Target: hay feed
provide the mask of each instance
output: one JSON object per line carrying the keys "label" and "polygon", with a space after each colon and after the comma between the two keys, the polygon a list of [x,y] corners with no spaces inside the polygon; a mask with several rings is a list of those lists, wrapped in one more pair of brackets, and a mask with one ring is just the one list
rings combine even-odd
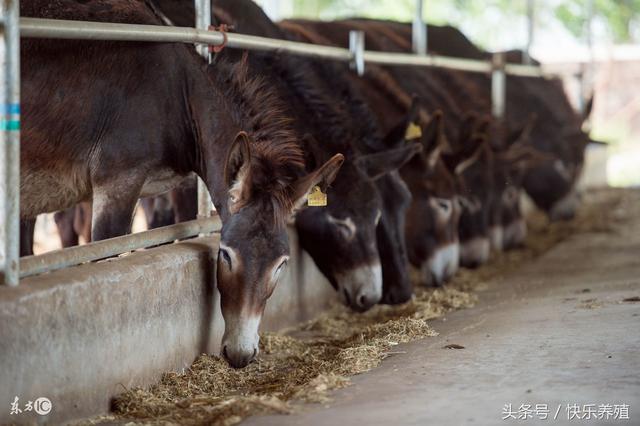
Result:
{"label": "hay feed", "polygon": [[609,190],[592,193],[575,220],[565,223],[549,223],[542,215],[534,215],[529,223],[529,234],[525,248],[494,255],[490,263],[474,271],[461,270],[447,286],[440,288],[418,288],[414,299],[401,306],[378,306],[363,314],[355,314],[339,305],[317,319],[282,333],[266,333],[261,336],[261,354],[258,360],[242,370],[233,370],[219,356],[201,355],[185,373],[166,372],[158,383],[146,389],[129,389],[114,400],[114,415],[94,419],[88,423],[197,424],[232,425],[251,415],[266,413],[289,413],[298,409],[300,401],[327,403],[329,390],[349,386],[349,377],[372,369],[397,350],[396,345],[438,334],[429,324],[429,320],[440,317],[451,311],[473,306],[477,299],[476,292],[486,288],[487,282],[517,269],[524,263],[547,251],[559,242],[578,232],[618,232],[610,223],[611,215],[623,222],[620,211],[639,213],[637,193]]}

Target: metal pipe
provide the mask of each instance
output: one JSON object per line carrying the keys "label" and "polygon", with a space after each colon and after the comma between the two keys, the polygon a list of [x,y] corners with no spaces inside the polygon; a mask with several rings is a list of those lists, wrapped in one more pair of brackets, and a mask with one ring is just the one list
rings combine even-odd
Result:
{"label": "metal pipe", "polygon": [[[223,36],[221,32],[198,30],[193,28],[130,24],[121,24],[81,21],[58,20],[33,18],[21,18],[21,33],[22,37],[44,38],[128,41],[166,42],[198,43],[212,45],[222,44]],[[347,49],[328,46],[322,46],[276,39],[230,33],[228,37],[227,47],[265,51],[285,51],[302,56],[321,57],[338,60],[349,61],[351,56]]]}
{"label": "metal pipe", "polygon": [[[21,18],[21,34],[25,37],[100,40],[200,43],[216,45],[222,43],[223,37],[221,33],[216,31],[205,31],[182,27],[170,27],[130,24],[121,24],[29,18]],[[233,48],[285,52],[296,55],[348,62],[352,61],[352,54],[348,49],[253,36],[229,32],[227,46]],[[432,66],[474,72],[492,72],[491,62],[431,55],[423,56],[406,53],[400,53],[365,51],[363,55],[365,62],[375,63],[384,65]],[[532,67],[516,64],[510,64],[505,67],[509,74],[537,77],[547,76],[540,67]]]}
{"label": "metal pipe", "polygon": [[[212,209],[212,201],[206,184],[199,178],[197,178],[197,194],[198,216],[200,218],[204,218],[210,216]],[[211,4],[210,0],[194,0],[195,4],[196,20],[195,27],[202,30],[208,30],[211,25]],[[197,44],[197,49],[200,54],[208,64],[211,60],[211,55],[207,44]]]}
{"label": "metal pipe", "polygon": [[593,18],[595,11],[595,7],[594,0],[588,0],[587,7],[586,34],[586,41],[589,54],[589,58],[588,63],[581,64],[580,91],[580,112],[584,114],[591,86],[592,86],[594,79],[594,59],[593,36]]}
{"label": "metal pipe", "polygon": [[356,71],[359,76],[363,76],[364,74],[365,65],[364,56],[365,35],[364,31],[351,30],[349,33],[349,49],[352,55],[352,60],[350,63],[350,68]]}
{"label": "metal pipe", "polygon": [[[211,25],[211,4],[210,0],[194,0],[195,6],[195,13],[196,17],[195,28],[207,31]],[[197,44],[197,49],[201,56],[210,64],[210,57],[209,46],[205,44]]]}
{"label": "metal pipe", "polygon": [[384,65],[425,66],[446,68],[472,72],[480,72],[487,73],[492,70],[491,64],[485,61],[481,61],[459,58],[429,55],[424,56],[406,53],[394,53],[371,51],[364,51],[364,58],[365,62],[374,63]]}
{"label": "metal pipe", "polygon": [[35,256],[23,257],[20,272],[21,278],[111,257],[134,250],[172,242],[177,240],[220,231],[221,227],[220,217],[216,215],[209,218],[189,221],[152,230],[90,243],[82,246],[72,247]]}
{"label": "metal pipe", "polygon": [[491,83],[492,103],[492,113],[495,118],[500,119],[504,118],[506,99],[506,86],[505,63],[505,54],[502,52],[493,53],[493,67]]}
{"label": "metal pipe", "polygon": [[530,55],[531,48],[533,43],[534,31],[535,20],[534,11],[534,0],[527,0],[527,43],[523,53],[523,64],[528,65],[532,65],[532,59]]}
{"label": "metal pipe", "polygon": [[427,55],[427,30],[425,22],[423,20],[423,0],[416,0],[415,11],[414,18],[412,22],[412,44],[413,52],[419,55]]}
{"label": "metal pipe", "polygon": [[19,277],[20,259],[19,255],[20,237],[20,195],[19,191],[20,171],[20,61],[19,4],[18,0],[3,0],[4,19],[3,24],[3,56],[1,62],[3,70],[3,75],[0,99],[0,133],[2,137],[2,146],[5,150],[5,189],[6,193],[4,219],[4,284],[11,286],[19,285]]}

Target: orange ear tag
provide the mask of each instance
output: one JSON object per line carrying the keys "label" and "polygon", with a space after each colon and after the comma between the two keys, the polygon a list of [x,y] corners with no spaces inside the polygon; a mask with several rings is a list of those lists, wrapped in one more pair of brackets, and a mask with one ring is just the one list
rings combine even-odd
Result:
{"label": "orange ear tag", "polygon": [[319,207],[327,205],[327,194],[323,193],[319,186],[314,186],[311,192],[308,197],[307,205],[311,207]]}

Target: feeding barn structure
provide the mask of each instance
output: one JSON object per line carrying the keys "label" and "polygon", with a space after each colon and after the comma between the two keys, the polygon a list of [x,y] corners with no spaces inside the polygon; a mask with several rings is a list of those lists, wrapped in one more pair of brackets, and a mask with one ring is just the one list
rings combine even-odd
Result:
{"label": "feeding barn structure", "polygon": [[[593,98],[584,72],[578,75],[578,109],[569,100],[562,78],[530,57],[535,2],[528,0],[528,43],[524,51],[488,52],[470,42],[458,28],[424,24],[422,1],[417,1],[412,23],[359,17],[326,21],[299,18],[274,21],[252,0],[3,0],[1,5],[0,202],[0,424],[239,424],[497,424],[501,422],[578,420],[633,424],[640,399],[638,312],[640,297],[640,192],[600,187],[602,145],[590,133]],[[52,240],[62,248],[46,251]]]}

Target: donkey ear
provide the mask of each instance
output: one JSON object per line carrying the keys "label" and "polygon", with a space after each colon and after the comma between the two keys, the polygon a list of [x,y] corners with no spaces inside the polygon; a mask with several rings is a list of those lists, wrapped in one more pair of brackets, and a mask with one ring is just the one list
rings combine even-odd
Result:
{"label": "donkey ear", "polygon": [[474,131],[475,134],[489,134],[489,129],[492,121],[491,117],[487,116],[485,116],[477,123],[475,128]]}
{"label": "donkey ear", "polygon": [[429,122],[424,126],[421,139],[425,154],[426,154],[434,149],[442,142],[443,130],[443,114],[441,110],[435,110],[433,113]]}
{"label": "donkey ear", "polygon": [[457,141],[458,145],[459,146],[455,148],[463,147],[466,142],[472,138],[473,134],[478,122],[478,118],[476,114],[472,112],[467,112],[460,126]]}
{"label": "donkey ear", "polygon": [[422,146],[418,143],[410,143],[402,147],[357,157],[354,161],[357,167],[364,171],[371,179],[377,179],[388,173],[400,168],[416,154],[422,151]]}
{"label": "donkey ear", "polygon": [[511,171],[525,171],[555,160],[551,154],[541,151],[530,145],[525,143],[516,143],[512,145],[504,152],[499,155],[501,161],[507,164]]}
{"label": "donkey ear", "polygon": [[421,106],[421,101],[418,95],[413,94],[411,104],[408,111],[407,116],[407,123],[417,123]]}
{"label": "donkey ear", "polygon": [[428,167],[431,168],[435,167],[442,153],[447,152],[451,152],[451,148],[444,134],[444,120],[442,110],[436,110],[432,115],[431,119],[424,128],[423,135],[421,139],[423,147],[423,155]]}
{"label": "donkey ear", "polygon": [[224,177],[227,188],[229,188],[230,208],[232,214],[234,211],[233,205],[238,205],[243,200],[248,199],[251,185],[251,170],[250,166],[251,160],[251,154],[249,136],[244,132],[240,132],[232,144],[228,151],[224,171]]}
{"label": "donkey ear", "polygon": [[490,147],[489,147],[486,135],[475,135],[469,143],[476,148],[470,152],[472,153],[465,158],[462,158],[455,167],[454,173],[461,176],[466,170],[475,164],[482,164],[485,166],[491,163],[492,159],[492,152]]}
{"label": "donkey ear", "polygon": [[507,145],[511,145],[515,143],[527,143],[533,129],[537,121],[537,114],[532,113],[524,124],[520,127],[514,131],[510,132],[507,139]]}
{"label": "donkey ear", "polygon": [[594,100],[594,96],[592,93],[591,95],[585,104],[584,109],[582,113],[582,120],[583,124],[589,120],[593,109]]}
{"label": "donkey ear", "polygon": [[412,98],[412,102],[407,113],[383,138],[384,146],[389,147],[395,147],[408,141],[412,141],[417,138],[421,137],[422,132],[418,124],[420,111],[420,100],[415,94]]}
{"label": "donkey ear", "polygon": [[327,188],[334,180],[344,161],[344,156],[341,154],[336,154],[321,166],[314,171],[299,179],[292,185],[292,197],[294,209],[298,209],[303,205],[311,191],[315,186],[319,186],[322,191],[326,192]]}

